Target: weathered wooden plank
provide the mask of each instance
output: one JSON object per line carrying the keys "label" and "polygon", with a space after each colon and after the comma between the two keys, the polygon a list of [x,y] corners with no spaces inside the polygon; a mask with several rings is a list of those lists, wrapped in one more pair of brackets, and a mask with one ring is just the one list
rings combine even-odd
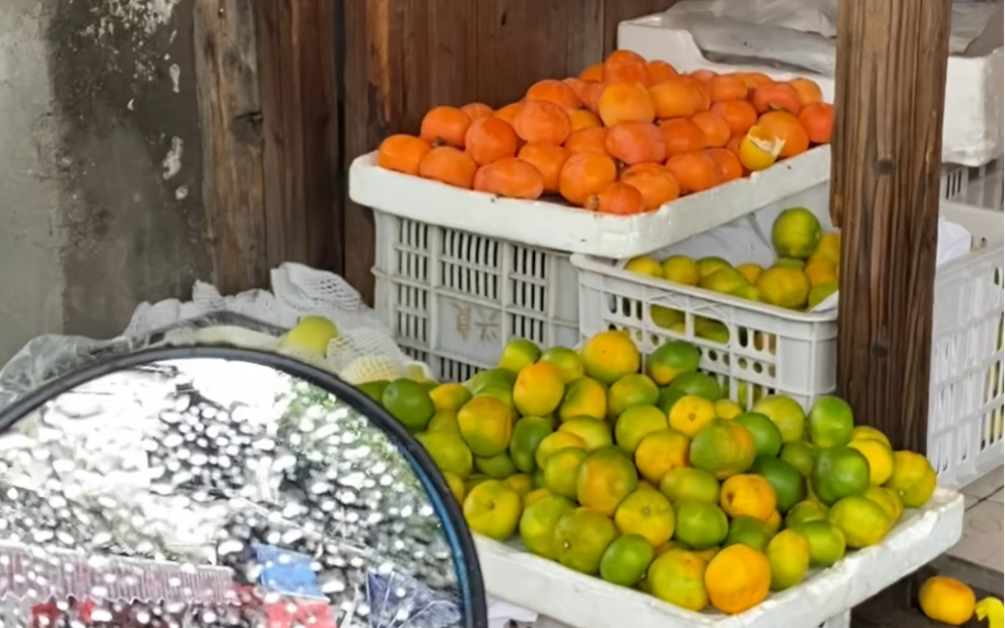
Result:
{"label": "weathered wooden plank", "polygon": [[286,261],[295,261],[341,272],[340,244],[336,243],[342,197],[335,185],[339,175],[337,92],[335,56],[335,8],[329,0],[257,0],[255,4],[259,37],[259,62],[264,126],[266,253],[270,267]]}
{"label": "weathered wooden plank", "polygon": [[886,431],[896,447],[925,451],[926,437],[943,113],[951,0],[845,0],[840,4],[836,108],[837,116],[833,145],[831,213],[843,230],[838,365],[839,393],[851,403],[858,420]]}
{"label": "weathered wooden plank", "polygon": [[239,0],[205,0],[195,3],[195,55],[203,149],[203,198],[208,219],[215,283],[225,294],[267,285],[268,269],[264,252],[266,237],[264,190],[262,120],[255,19],[251,6]]}

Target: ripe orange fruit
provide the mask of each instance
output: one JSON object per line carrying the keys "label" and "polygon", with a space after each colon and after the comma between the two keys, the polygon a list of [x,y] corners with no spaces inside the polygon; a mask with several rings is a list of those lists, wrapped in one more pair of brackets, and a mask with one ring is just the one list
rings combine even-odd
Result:
{"label": "ripe orange fruit", "polygon": [[757,121],[758,115],[753,105],[744,99],[737,99],[717,102],[712,106],[711,111],[719,115],[724,119],[730,129],[732,136],[743,136]]}
{"label": "ripe orange fruit", "polygon": [[478,165],[482,166],[506,158],[511,158],[516,155],[518,143],[517,135],[511,126],[504,121],[494,116],[487,116],[474,121],[468,129],[465,141],[466,151]]}
{"label": "ripe orange fruit", "polygon": [[799,78],[788,81],[788,83],[795,88],[799,98],[800,104],[804,107],[811,104],[822,102],[823,98],[822,91],[817,83],[807,78]]}
{"label": "ripe orange fruit", "polygon": [[598,117],[592,111],[585,109],[574,109],[567,112],[570,119],[572,133],[573,132],[587,128],[592,128],[601,127],[602,123]]}
{"label": "ripe orange fruit", "polygon": [[524,103],[515,116],[513,123],[513,127],[520,138],[527,142],[545,143],[559,145],[565,142],[571,132],[571,122],[565,109],[551,102],[535,100],[529,100]]}
{"label": "ripe orange fruit", "polygon": [[471,157],[462,151],[450,146],[442,146],[431,149],[421,160],[418,173],[421,177],[434,180],[465,189],[471,189],[474,177],[478,167]]}
{"label": "ripe orange fruit", "polygon": [[594,113],[599,113],[599,106],[600,100],[608,84],[597,81],[588,81],[583,87],[583,91],[581,97],[584,103],[585,107]]}
{"label": "ripe orange fruit", "polygon": [[[648,167],[631,172],[630,169],[622,173],[621,181],[637,189],[642,197],[643,211],[653,211],[665,204],[677,199],[680,194],[680,187],[676,180],[670,172],[657,164],[639,164]],[[647,168],[654,165],[656,168]]]}
{"label": "ripe orange fruit", "polygon": [[648,74],[652,85],[656,85],[671,79],[679,74],[672,65],[664,61],[657,60],[655,61],[648,61],[647,66]]}
{"label": "ripe orange fruit", "polygon": [[523,103],[521,102],[517,102],[505,106],[497,110],[494,116],[503,120],[512,126],[513,125],[517,114],[522,107]]}
{"label": "ripe orange fruit", "polygon": [[543,176],[535,167],[527,162],[517,158],[505,158],[479,168],[473,180],[473,188],[477,191],[485,192],[505,197],[529,200],[535,200],[540,197],[543,192],[544,186]]}
{"label": "ripe orange fruit", "polygon": [[757,72],[749,72],[745,73],[738,73],[735,75],[742,79],[750,91],[762,85],[770,84],[774,82],[770,77],[765,74]]}
{"label": "ripe orange fruit", "polygon": [[746,98],[748,89],[746,84],[743,79],[734,74],[714,76],[709,82],[710,96],[713,103],[731,100]]}
{"label": "ripe orange fruit", "polygon": [[626,168],[620,172],[619,180],[623,180],[627,177],[629,177],[639,173],[668,173],[662,163],[656,163],[644,162]]}
{"label": "ripe orange fruit", "polygon": [[606,147],[606,140],[608,129],[599,126],[598,128],[582,129],[578,131],[574,131],[566,142],[565,146],[571,153],[585,152],[608,155]]}
{"label": "ripe orange fruit", "polygon": [[627,165],[633,165],[646,162],[661,162],[666,159],[666,152],[659,129],[653,123],[633,122],[625,122],[608,130],[606,138],[606,149],[609,154]]}
{"label": "ripe orange fruit", "polygon": [[705,138],[705,143],[707,147],[724,147],[728,142],[731,137],[732,133],[729,126],[721,115],[710,111],[699,111],[691,117],[691,122],[701,129]]}
{"label": "ripe orange fruit", "polygon": [[602,213],[625,216],[638,214],[643,212],[643,200],[640,192],[635,188],[627,184],[619,182],[613,182],[598,194],[591,196],[585,205],[586,208]]}
{"label": "ripe orange fruit", "polygon": [[609,156],[586,152],[573,153],[566,161],[561,170],[559,181],[559,191],[566,200],[576,205],[583,206],[591,197],[600,193],[617,179],[617,168],[613,159]]}
{"label": "ripe orange fruit", "polygon": [[461,149],[465,148],[465,137],[472,120],[466,114],[456,107],[443,106],[434,108],[427,113],[421,124],[420,137],[434,146],[446,145]]}
{"label": "ripe orange fruit", "polygon": [[707,110],[711,107],[711,96],[709,84],[698,79],[691,75],[687,75],[679,77],[695,89],[696,101],[696,111]]}
{"label": "ripe orange fruit", "polygon": [[713,160],[718,168],[721,183],[724,183],[738,179],[743,177],[743,167],[738,156],[734,152],[724,148],[712,148],[705,151],[708,156]]}
{"label": "ripe orange fruit", "polygon": [[719,183],[719,170],[715,162],[706,154],[702,151],[693,151],[672,156],[667,162],[666,166],[674,176],[680,186],[682,192],[699,192],[713,187]]}
{"label": "ripe orange fruit", "polygon": [[709,563],[704,576],[705,583],[709,598],[713,606],[724,613],[732,615],[741,613],[763,602],[768,597],[771,580],[771,568],[767,556],[744,544],[737,544],[722,550]]}
{"label": "ripe orange fruit", "polygon": [[807,151],[809,147],[809,138],[805,129],[796,116],[786,111],[769,111],[759,118],[757,126],[761,128],[763,132],[785,142],[778,156],[784,158],[791,157]]}
{"label": "ripe orange fruit", "polygon": [[470,118],[472,122],[482,118],[493,116],[495,112],[492,108],[485,104],[481,103],[471,103],[461,107],[461,111],[463,112]]}
{"label": "ripe orange fruit", "polygon": [[707,83],[711,82],[715,78],[720,75],[715,72],[710,70],[704,69],[700,69],[688,73],[688,75],[700,81]]}
{"label": "ripe orange fruit", "polygon": [[546,79],[536,83],[527,90],[525,97],[527,101],[538,100],[550,102],[559,106],[565,109],[577,109],[583,106],[582,101],[571,86],[562,81],[551,79]]}
{"label": "ripe orange fruit", "polygon": [[706,147],[706,140],[704,132],[698,126],[688,119],[682,118],[674,118],[660,122],[659,129],[668,156],[701,150]]}
{"label": "ripe orange fruit", "polygon": [[689,117],[695,113],[701,101],[701,97],[694,86],[689,82],[680,77],[676,77],[655,85],[649,89],[655,106],[656,118],[663,118]]}
{"label": "ripe orange fruit", "polygon": [[832,105],[824,103],[812,103],[803,108],[799,115],[799,120],[806,131],[810,141],[815,144],[825,144],[831,142],[834,118],[834,110]]}
{"label": "ripe orange fruit", "polygon": [[763,85],[755,88],[751,96],[751,101],[758,113],[764,113],[773,109],[785,110],[797,116],[802,107],[797,89],[788,83],[773,83],[767,85]]}
{"label": "ripe orange fruit", "polygon": [[603,81],[610,84],[619,83],[636,83],[643,86],[649,85],[650,81],[646,60],[636,53],[625,50],[616,50],[610,54],[603,64]]}
{"label": "ripe orange fruit", "polygon": [[625,122],[653,122],[656,114],[653,99],[646,88],[636,83],[616,83],[607,86],[600,99],[598,107],[598,112],[605,125],[610,128]]}
{"label": "ripe orange fruit", "polygon": [[602,82],[604,79],[604,63],[597,63],[588,67],[581,72],[578,78],[584,81],[593,81]]}
{"label": "ripe orange fruit", "polygon": [[427,142],[419,138],[407,135],[393,135],[383,141],[378,151],[378,165],[383,168],[418,176],[421,160],[433,147]]}
{"label": "ripe orange fruit", "polygon": [[521,147],[518,157],[534,166],[542,174],[544,189],[553,192],[557,192],[559,188],[559,177],[563,166],[571,153],[568,149],[558,146],[546,144],[537,144],[531,143]]}

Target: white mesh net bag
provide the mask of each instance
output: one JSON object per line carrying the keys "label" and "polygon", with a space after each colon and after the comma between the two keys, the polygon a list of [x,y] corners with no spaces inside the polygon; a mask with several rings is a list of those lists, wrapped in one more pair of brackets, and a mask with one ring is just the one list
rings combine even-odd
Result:
{"label": "white mesh net bag", "polygon": [[[324,360],[293,349],[284,349],[280,352],[334,372],[351,384],[404,377],[416,379],[432,379],[429,367],[407,357],[394,342],[389,331],[353,288],[342,278],[332,273],[293,263],[286,263],[271,271],[272,291],[252,290],[233,296],[223,296],[214,286],[201,282],[194,284],[192,301],[167,300],[156,304],[140,304],[125,333],[130,336],[140,336],[215,312],[232,312],[284,329],[292,328],[303,316],[322,316],[334,322],[339,330],[339,337],[331,342]],[[262,350],[279,350],[277,338],[241,328],[212,327],[199,329],[183,329],[170,333],[167,339],[170,344],[225,343]]]}

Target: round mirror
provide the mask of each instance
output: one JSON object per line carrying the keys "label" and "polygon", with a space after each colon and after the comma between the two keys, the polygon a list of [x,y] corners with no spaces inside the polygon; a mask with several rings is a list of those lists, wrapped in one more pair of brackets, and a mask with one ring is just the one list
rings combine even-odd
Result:
{"label": "round mirror", "polygon": [[18,401],[0,416],[0,626],[55,627],[105,626],[315,628],[483,628],[486,624],[484,591],[474,549],[458,507],[431,461],[402,428],[364,395],[327,373],[278,355],[234,348],[165,348],[119,357],[71,374]]}

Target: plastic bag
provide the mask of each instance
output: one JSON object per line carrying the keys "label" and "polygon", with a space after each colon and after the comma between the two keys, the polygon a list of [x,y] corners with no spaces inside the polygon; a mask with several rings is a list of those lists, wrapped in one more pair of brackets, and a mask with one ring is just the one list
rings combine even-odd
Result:
{"label": "plastic bag", "polygon": [[[814,73],[830,77],[834,76],[836,64],[837,0],[685,0],[676,4],[664,14],[664,26],[688,31],[708,60],[740,65],[754,63]],[[984,54],[1002,45],[1002,2],[954,2],[949,52],[956,55],[973,55]]]}

